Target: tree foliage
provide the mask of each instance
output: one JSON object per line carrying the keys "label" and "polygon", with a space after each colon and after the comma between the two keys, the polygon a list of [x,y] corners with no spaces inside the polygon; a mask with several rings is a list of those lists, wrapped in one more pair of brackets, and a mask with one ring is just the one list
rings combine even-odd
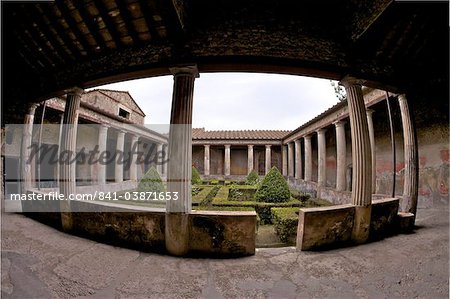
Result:
{"label": "tree foliage", "polygon": [[286,202],[290,200],[290,191],[287,183],[285,179],[280,172],[275,166],[271,169],[264,178],[255,194],[256,201],[263,202],[269,202],[273,203],[280,202]]}
{"label": "tree foliage", "polygon": [[141,179],[138,185],[138,189],[139,191],[148,192],[165,192],[165,187],[159,174],[153,165]]}

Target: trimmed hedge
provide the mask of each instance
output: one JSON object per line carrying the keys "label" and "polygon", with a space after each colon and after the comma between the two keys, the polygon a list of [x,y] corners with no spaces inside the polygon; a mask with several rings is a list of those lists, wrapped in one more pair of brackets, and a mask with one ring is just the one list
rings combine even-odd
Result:
{"label": "trimmed hedge", "polygon": [[202,182],[200,175],[197,169],[193,166],[192,167],[192,175],[191,182],[193,185],[197,184],[201,184]]}
{"label": "trimmed hedge", "polygon": [[271,208],[273,222],[275,231],[279,238],[283,243],[292,244],[296,243],[297,230],[298,224],[298,216],[297,212],[299,211],[299,207],[293,207],[289,208]]}
{"label": "trimmed hedge", "polygon": [[285,179],[276,167],[272,167],[272,168],[269,172],[264,178],[255,195],[256,201],[261,202],[269,202],[273,203],[282,202],[286,202],[290,200],[290,191],[287,183]]}
{"label": "trimmed hedge", "polygon": [[259,176],[254,169],[248,175],[245,182],[247,185],[251,185],[254,186],[258,184],[260,180],[259,181]]}
{"label": "trimmed hedge", "polygon": [[155,167],[152,166],[147,172],[141,179],[138,185],[138,191],[143,192],[165,192],[166,190],[161,178]]}
{"label": "trimmed hedge", "polygon": [[229,200],[236,201],[250,201],[254,200],[254,196],[257,189],[255,186],[243,185],[231,185],[230,189],[229,190]]}

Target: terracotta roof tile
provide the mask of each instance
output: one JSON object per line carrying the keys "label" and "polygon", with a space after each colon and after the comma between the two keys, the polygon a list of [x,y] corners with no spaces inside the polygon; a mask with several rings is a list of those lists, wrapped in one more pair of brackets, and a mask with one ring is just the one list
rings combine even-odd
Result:
{"label": "terracotta roof tile", "polygon": [[207,131],[203,128],[193,128],[192,133],[192,140],[209,140],[214,139],[219,140],[225,140],[230,139],[234,140],[238,139],[243,140],[252,140],[256,139],[265,140],[281,140],[285,136],[291,132],[287,130],[241,130],[231,131],[227,130],[221,131]]}

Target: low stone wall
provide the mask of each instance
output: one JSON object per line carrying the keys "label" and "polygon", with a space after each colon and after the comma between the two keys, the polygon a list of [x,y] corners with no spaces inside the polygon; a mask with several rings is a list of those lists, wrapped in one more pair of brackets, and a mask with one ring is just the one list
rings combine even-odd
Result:
{"label": "low stone wall", "polygon": [[299,222],[297,234],[297,248],[301,250],[307,250],[316,249],[333,246],[340,246],[350,242],[352,232],[355,209],[353,205],[342,205],[338,206],[308,208],[300,209],[299,214]]}
{"label": "low stone wall", "polygon": [[[334,188],[330,187],[319,187],[317,183],[310,181],[306,181],[289,177],[288,182],[290,187],[303,193],[309,194],[313,197],[324,199],[329,201],[337,205],[351,204],[351,191],[339,191]],[[372,200],[376,200],[385,198],[388,196],[384,194],[372,194]]]}
{"label": "low stone wall", "polygon": [[256,233],[256,212],[253,211],[245,212],[204,211],[193,211],[189,214],[190,220],[190,249],[193,253],[202,254],[210,254],[222,256],[224,255],[231,256],[239,256],[252,255],[255,253]]}
{"label": "low stone wall", "polygon": [[[301,208],[299,214],[299,222],[297,234],[297,248],[301,250],[309,250],[339,247],[351,243],[351,238],[354,220],[355,206],[348,204],[327,207],[309,208]],[[372,204],[371,214],[370,235],[370,240],[377,240],[398,232],[398,216],[399,198],[386,198],[384,199],[374,200]]]}
{"label": "low stone wall", "polygon": [[399,207],[399,198],[386,198],[382,199],[372,200],[370,234],[369,238],[372,240],[378,240],[393,234],[397,232],[396,225],[397,218]]}
{"label": "low stone wall", "polygon": [[[71,213],[73,226],[71,233],[110,244],[133,248],[145,251],[160,252],[165,252],[165,217],[166,213],[164,208],[152,208],[104,202],[80,201],[70,201],[71,210],[76,212]],[[192,211],[189,215],[190,247],[190,254],[197,254],[221,257],[231,257],[253,255],[255,251],[256,231],[256,212],[248,212]],[[59,201],[48,201],[56,211],[51,213],[43,212],[25,214],[39,220],[61,229],[61,213],[59,213]]]}

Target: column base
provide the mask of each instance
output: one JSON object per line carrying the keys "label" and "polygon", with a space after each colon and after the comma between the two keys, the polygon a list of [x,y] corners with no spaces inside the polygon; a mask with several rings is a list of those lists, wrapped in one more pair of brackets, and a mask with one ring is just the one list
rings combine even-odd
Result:
{"label": "column base", "polygon": [[62,230],[65,232],[71,232],[73,229],[73,220],[71,212],[61,212],[61,220]]}
{"label": "column base", "polygon": [[165,216],[165,243],[167,252],[172,255],[177,256],[183,256],[187,254],[189,250],[189,214],[183,213],[171,213],[167,212]]}
{"label": "column base", "polygon": [[355,212],[353,228],[352,233],[352,241],[357,244],[361,244],[366,242],[368,240],[370,231],[371,211],[371,206],[355,206]]}

